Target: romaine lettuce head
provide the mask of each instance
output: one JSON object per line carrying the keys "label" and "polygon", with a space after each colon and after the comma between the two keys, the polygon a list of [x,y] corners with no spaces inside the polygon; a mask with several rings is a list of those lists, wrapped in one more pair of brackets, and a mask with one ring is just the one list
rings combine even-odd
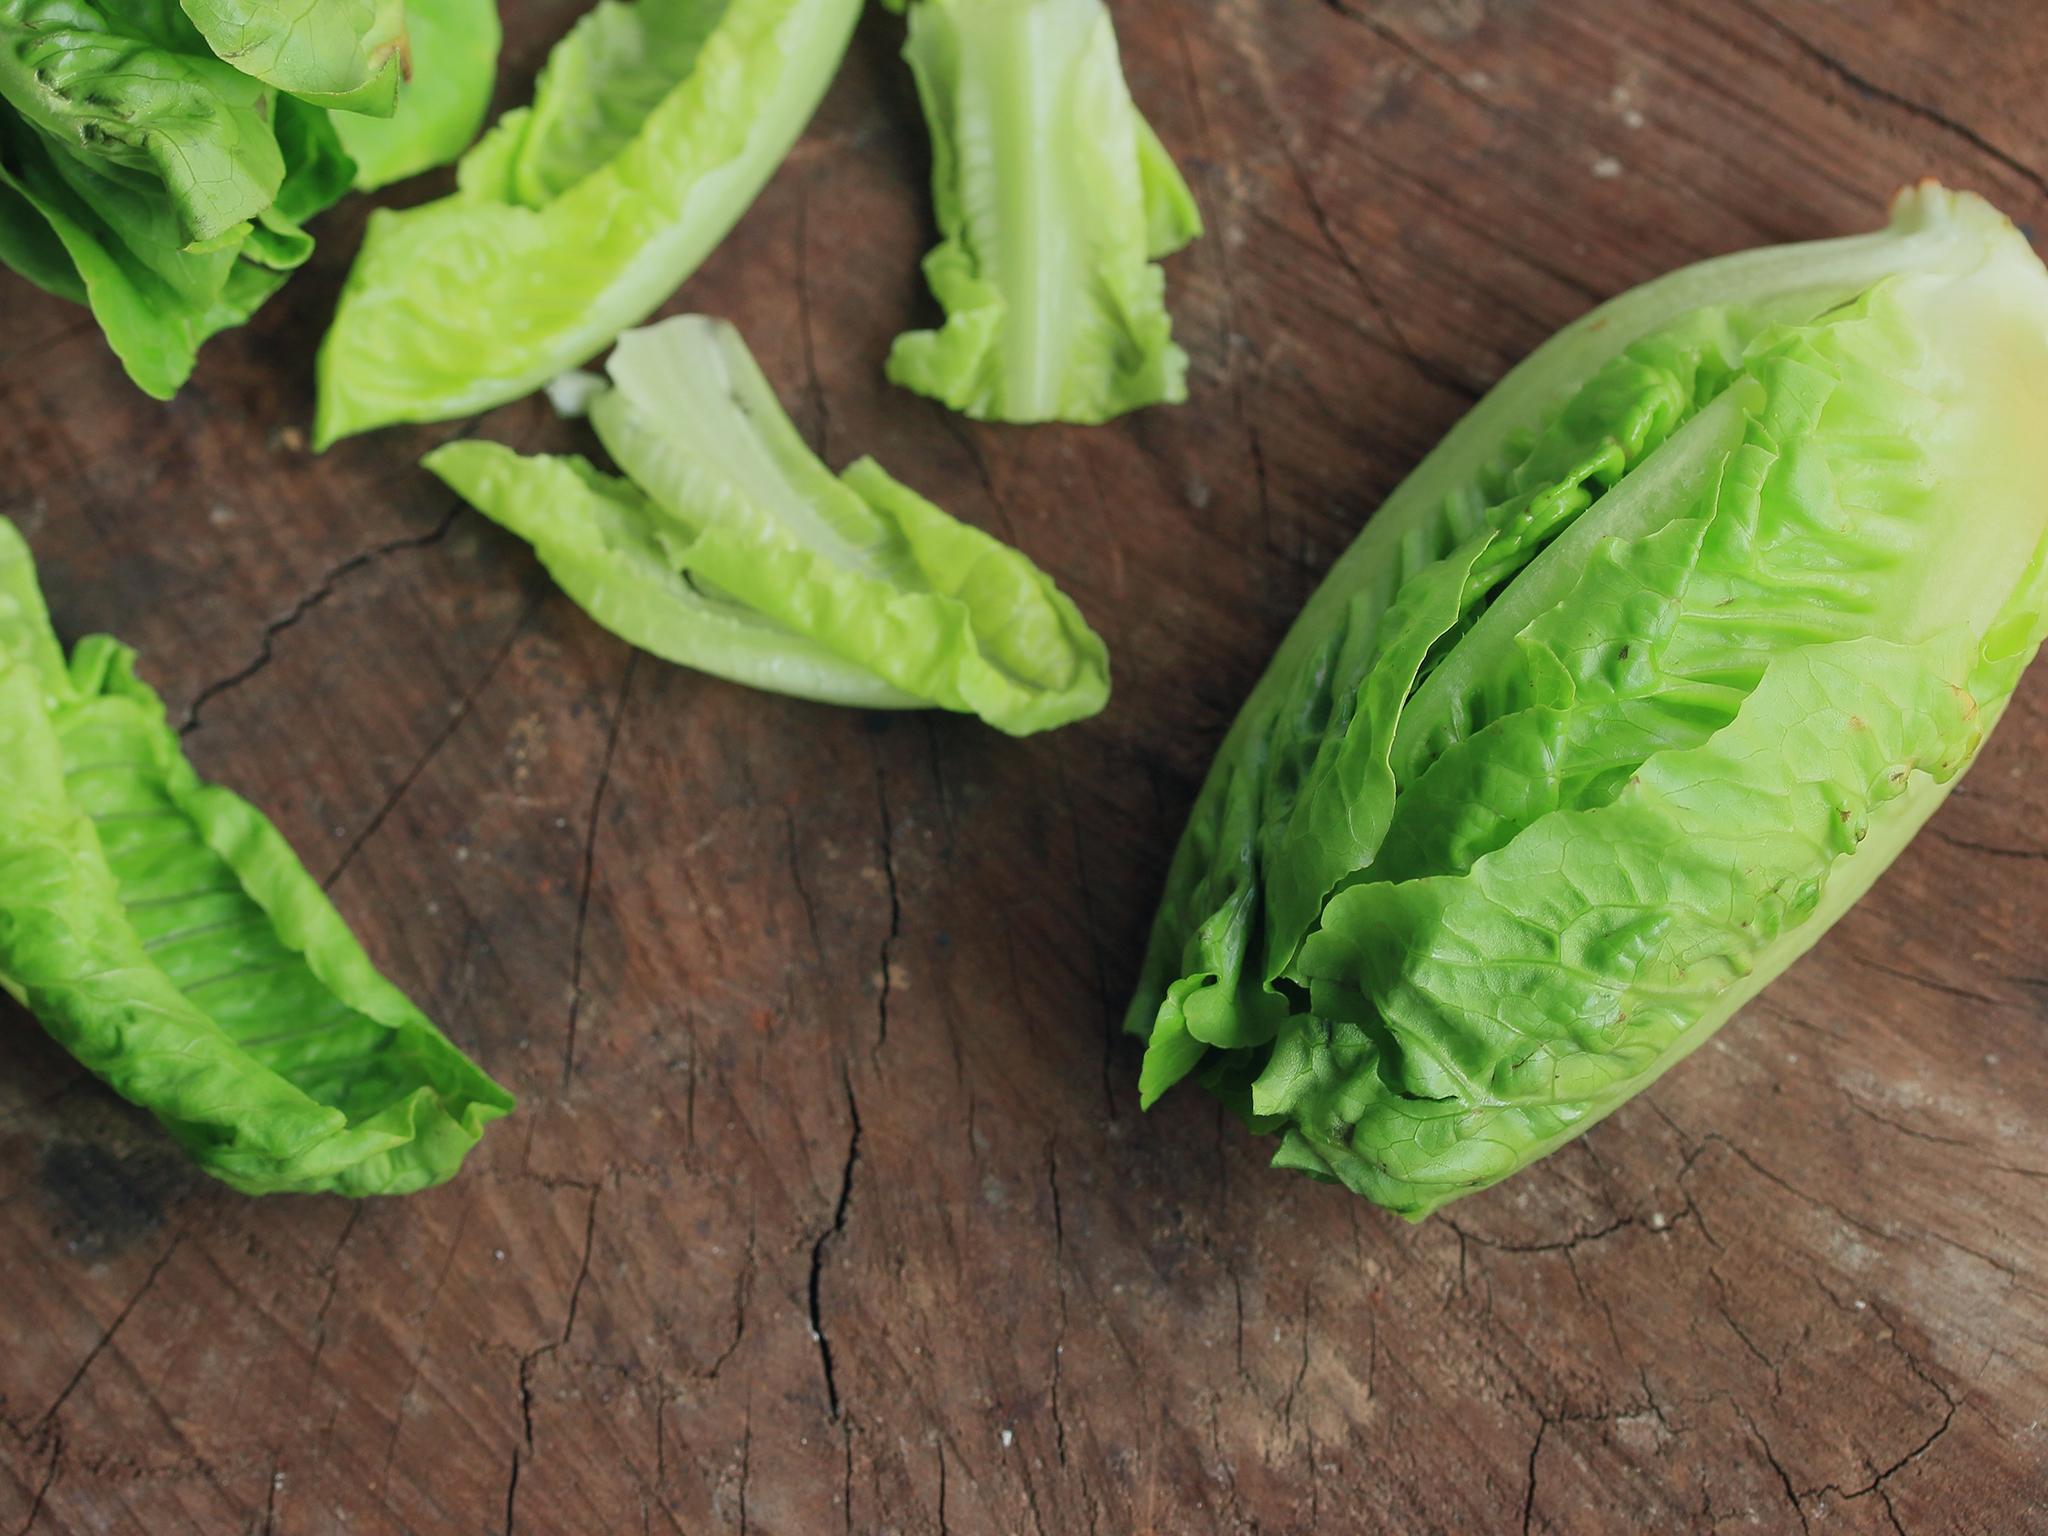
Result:
{"label": "romaine lettuce head", "polygon": [[1876,235],[1732,255],[1647,284],[1566,328],[1495,388],[1386,502],[1308,604],[1220,750],[1172,868],[1127,1027],[1145,1036],[1144,1103],[1190,1074],[1279,1141],[1275,1163],[1333,1180],[1411,1218],[1499,1180],[1580,1133],[1699,1044],[1827,930],[1899,852],[1974,757],[2048,625],[2048,275],[2021,234],[1982,200],[1925,183],[1900,195],[1890,227]]}
{"label": "romaine lettuce head", "polygon": [[101,635],[78,644],[67,663],[50,629],[27,548],[11,523],[0,517],[0,988],[28,1007],[57,1041],[125,1097],[151,1111],[204,1168],[244,1192],[330,1191],[353,1195],[404,1193],[449,1179],[489,1122],[507,1114],[513,1102],[374,968],[330,902],[272,825],[242,799],[197,779],[156,696],[134,673],[134,653]]}
{"label": "romaine lettuce head", "polygon": [[1097,713],[1109,697],[1108,653],[1073,603],[1023,553],[952,517],[865,458],[835,475],[807,447],[734,327],[702,316],[680,316],[622,336],[609,362],[610,383],[589,405],[601,442],[630,479],[602,473],[580,458],[528,457],[477,439],[443,445],[423,462],[480,510],[529,542],[566,592],[600,624],[647,651],[749,686],[869,709],[934,706],[974,713],[1013,735],[1032,733]]}
{"label": "romaine lettuce head", "polygon": [[449,420],[517,399],[593,357],[664,302],[729,231],[786,155],[835,74],[861,8],[858,0],[602,0],[551,53],[531,107],[507,113],[461,163],[457,194],[419,207],[374,214],[319,357],[316,446],[391,422]]}

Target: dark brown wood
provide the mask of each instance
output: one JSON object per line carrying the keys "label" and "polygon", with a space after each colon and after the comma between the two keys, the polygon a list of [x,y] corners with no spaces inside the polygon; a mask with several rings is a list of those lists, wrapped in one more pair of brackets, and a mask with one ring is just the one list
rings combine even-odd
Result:
{"label": "dark brown wood", "polygon": [[[447,426],[304,452],[312,357],[362,213],[325,220],[317,260],[248,330],[218,340],[174,407],[135,395],[80,312],[0,280],[0,507],[33,538],[61,628],[123,633],[185,718],[199,765],[270,809],[391,974],[523,1098],[453,1186],[403,1201],[244,1200],[210,1183],[11,1009],[0,1016],[0,1532],[272,1533],[1637,1531],[2048,1531],[2048,786],[2048,677],[2035,676],[1964,791],[1840,929],[1681,1071],[1543,1166],[1416,1228],[1286,1174],[1197,1094],[1135,1112],[1136,1049],[1112,1037],[1166,858],[1211,749],[1314,579],[1398,478],[1505,367],[1595,300],[1708,253],[1871,227],[1895,186],[1926,173],[1985,191],[2024,223],[2048,217],[2048,22],[2035,0],[1217,0],[1119,0],[1133,90],[1191,174],[1211,231],[1169,269],[1195,400],[1098,430],[978,428],[881,382],[889,338],[928,312],[915,265],[929,238],[924,138],[888,16],[870,17],[819,120],[752,212],[677,303],[734,317],[831,461],[866,453],[1047,566],[1111,641],[1118,696],[1101,719],[1021,744],[954,717],[869,717],[755,695],[630,654],[557,595],[527,553],[414,467]],[[509,1],[508,105],[578,6]],[[479,428],[528,449],[579,441],[531,401]]]}

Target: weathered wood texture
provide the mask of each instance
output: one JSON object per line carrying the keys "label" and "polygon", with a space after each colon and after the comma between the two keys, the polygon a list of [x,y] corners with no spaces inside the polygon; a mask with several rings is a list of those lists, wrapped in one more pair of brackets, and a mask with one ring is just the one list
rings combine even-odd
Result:
{"label": "weathered wood texture", "polygon": [[[452,1187],[398,1202],[239,1198],[207,1181],[12,1010],[0,1046],[0,1530],[31,1532],[1065,1532],[2048,1530],[2048,717],[2048,676],[2035,675],[1965,790],[1840,930],[1680,1072],[1542,1167],[1417,1228],[1264,1165],[1262,1151],[1195,1093],[1135,1113],[1136,1050],[1112,1036],[1164,864],[1211,747],[1316,576],[1419,454],[1512,362],[1593,301],[1707,253],[1870,227],[1897,184],[1928,173],[1985,191],[2024,222],[2048,215],[2048,18],[2036,1],[1120,0],[1134,92],[1191,173],[1211,234],[1170,267],[1195,402],[1100,429],[987,430],[881,383],[888,339],[927,311],[915,264],[930,239],[923,135],[888,16],[873,15],[807,139],[681,303],[734,317],[832,461],[866,451],[1054,571],[1110,639],[1119,692],[1103,718],[1019,745],[959,718],[863,716],[755,695],[632,655],[557,595],[529,556],[414,467],[452,428],[388,432],[309,457],[310,360],[362,213],[328,219],[317,263],[164,409],[130,391],[82,313],[0,281],[0,507],[31,535],[63,630],[113,629],[141,645],[203,768],[270,809],[392,975],[523,1098]],[[577,6],[509,2],[508,103]],[[481,427],[526,448],[579,439],[530,401]]]}

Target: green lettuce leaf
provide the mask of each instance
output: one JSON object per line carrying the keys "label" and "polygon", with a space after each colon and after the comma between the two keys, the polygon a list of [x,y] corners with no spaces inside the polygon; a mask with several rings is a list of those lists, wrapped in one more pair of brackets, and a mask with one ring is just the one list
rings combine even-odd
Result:
{"label": "green lettuce leaf", "polygon": [[2048,401],[2048,277],[2020,234],[1984,203],[1927,184],[1902,195],[1890,229],[1873,236],[1724,257],[1643,287],[1568,328],[1498,386],[1388,501],[1313,597],[1227,738],[1175,859],[1128,1026],[1149,1039],[1140,1091],[1147,1102],[1191,1074],[1281,1143],[1275,1163],[1332,1179],[1411,1217],[1505,1176],[1589,1126],[1697,1045],[1818,938],[1879,875],[1968,764],[2048,628],[2048,515],[2038,497],[2048,446],[2033,424]]}
{"label": "green lettuce leaf", "polygon": [[203,248],[187,246],[173,204],[102,160],[77,154],[0,107],[0,200],[7,208],[9,229],[0,238],[0,260],[59,296],[88,303],[130,378],[149,395],[169,400],[190,375],[200,346],[220,330],[242,324],[310,254],[313,242],[300,225],[340,197],[354,174],[325,112],[279,97],[275,104],[275,143],[286,166],[272,204]]}
{"label": "green lettuce leaf", "polygon": [[179,14],[156,0],[72,0],[57,6],[42,0],[0,0],[0,96],[24,122],[110,177],[118,174],[138,196],[155,189],[169,202],[184,247],[215,241],[269,207],[285,174],[283,158],[270,127],[272,91],[214,56]]}
{"label": "green lettuce leaf", "polygon": [[487,515],[533,543],[556,580],[601,624],[653,653],[744,684],[831,702],[886,708],[932,705],[976,714],[1013,735],[1050,728],[1100,711],[1108,696],[1107,652],[1070,601],[1023,555],[946,514],[865,458],[835,477],[807,448],[734,329],[694,315],[623,335],[609,365],[612,383],[590,406],[602,442],[631,479],[606,476],[579,459],[522,458],[494,444],[464,441],[435,450],[424,462]]}
{"label": "green lettuce leaf", "polygon": [[806,639],[763,618],[745,605],[699,586],[671,561],[656,532],[665,515],[631,482],[603,473],[579,457],[523,456],[497,443],[466,439],[432,451],[423,463],[489,518],[529,543],[558,585],[604,629],[659,657],[753,687],[827,702],[873,708],[913,707],[917,701]]}
{"label": "green lettuce leaf", "polygon": [[913,70],[932,138],[934,200],[942,241],[925,259],[925,274],[947,317],[942,328],[900,336],[887,360],[889,379],[981,420],[1098,422],[1143,405],[1184,400],[1186,357],[1172,340],[1159,259],[1200,234],[1200,217],[1180,172],[1132,102],[1123,74],[1109,11],[1101,0],[914,0],[904,54]]}
{"label": "green lettuce leaf", "polygon": [[321,107],[385,117],[392,115],[402,74],[406,73],[407,11],[403,0],[180,0],[183,10],[216,55],[241,73]]}
{"label": "green lettuce leaf", "polygon": [[0,518],[0,987],[27,1006],[58,1041],[124,1096],[151,1111],[206,1170],[245,1192],[324,1191],[355,1195],[406,1193],[450,1178],[489,1122],[509,1112],[513,1102],[376,971],[335,910],[272,825],[244,801],[196,778],[155,694],[135,676],[133,652],[102,636],[82,641],[66,664],[51,632],[26,547],[12,524]]}
{"label": "green lettuce leaf", "polygon": [[488,111],[503,33],[495,0],[409,0],[405,12],[412,72],[399,89],[394,113],[388,120],[352,112],[337,116],[333,123],[345,152],[356,164],[355,187],[370,191],[455,160],[474,141]]}
{"label": "green lettuce leaf", "polygon": [[733,225],[789,150],[832,78],[858,16],[860,0],[681,0],[657,6],[600,5],[558,48],[534,107],[507,116],[463,161],[457,195],[419,207],[375,214],[319,357],[318,445],[389,422],[438,420],[467,415],[524,395],[592,357],[669,297]]}

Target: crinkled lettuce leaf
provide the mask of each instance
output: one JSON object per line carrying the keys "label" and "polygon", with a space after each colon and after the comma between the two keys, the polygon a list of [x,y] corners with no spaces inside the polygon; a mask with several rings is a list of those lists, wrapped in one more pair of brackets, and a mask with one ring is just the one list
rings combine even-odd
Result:
{"label": "crinkled lettuce leaf", "polygon": [[734,224],[795,141],[837,68],[858,15],[860,0],[683,0],[630,7],[607,1],[582,22],[557,50],[533,107],[508,114],[463,161],[456,195],[418,207],[375,214],[319,357],[318,444],[384,424],[461,417],[519,397],[591,358],[668,298]]}
{"label": "crinkled lettuce leaf", "polygon": [[0,260],[57,295],[87,303],[132,380],[149,395],[169,400],[190,376],[200,345],[219,331],[244,323],[313,249],[302,224],[342,196],[353,173],[325,112],[280,96],[275,105],[275,140],[286,169],[270,206],[204,247],[186,245],[173,205],[102,161],[78,155],[0,107],[0,198],[7,206],[9,230],[0,237]]}
{"label": "crinkled lettuce leaf", "polygon": [[66,663],[48,623],[27,548],[12,524],[0,518],[0,987],[26,1005],[59,1042],[124,1096],[150,1111],[206,1170],[245,1192],[322,1191],[354,1195],[406,1193],[451,1178],[488,1123],[510,1111],[513,1102],[375,969],[327,898],[272,825],[242,799],[197,779],[155,694],[135,676],[133,652],[104,636],[82,641]]}
{"label": "crinkled lettuce leaf", "polygon": [[403,0],[179,0],[184,12],[217,56],[241,73],[321,107],[385,117],[392,115],[402,75],[407,73],[407,8]]}
{"label": "crinkled lettuce leaf", "polygon": [[808,449],[733,327],[690,315],[622,336],[610,362],[611,386],[591,402],[590,413],[605,447],[629,478],[605,475],[580,459],[523,458],[497,445],[469,440],[438,448],[424,462],[483,512],[533,544],[562,587],[604,627],[663,657],[748,685],[830,702],[885,708],[931,705],[976,714],[1013,735],[1045,729],[1099,712],[1108,695],[1107,651],[1070,601],[1021,553],[946,514],[864,458],[836,477]]}
{"label": "crinkled lettuce leaf", "polygon": [[264,84],[215,57],[177,10],[153,0],[73,0],[57,6],[45,0],[0,0],[0,96],[27,125],[140,197],[160,194],[177,226],[179,247],[216,242],[271,205],[286,170],[270,125],[273,94]]}
{"label": "crinkled lettuce leaf", "polygon": [[[421,0],[416,9],[418,65],[394,116],[374,98],[398,80],[397,0],[301,0],[283,9],[262,0],[193,0],[190,17],[169,0],[0,0],[0,261],[53,294],[90,305],[131,378],[149,394],[169,399],[190,375],[199,346],[220,330],[243,323],[313,249],[305,224],[355,185],[374,186],[454,158],[473,135],[488,103],[498,38],[494,0]],[[382,110],[380,119],[326,110],[330,105]]]}
{"label": "crinkled lettuce leaf", "polygon": [[946,316],[941,328],[900,336],[887,360],[889,379],[981,420],[1099,422],[1143,405],[1184,400],[1186,357],[1173,342],[1159,259],[1200,234],[1199,214],[1182,176],[1129,95],[1110,16],[1102,0],[913,0],[906,49],[932,136],[934,201],[942,242],[925,258],[925,275]]}
{"label": "crinkled lettuce leaf", "polygon": [[393,116],[384,119],[353,112],[337,115],[333,122],[343,148],[356,165],[354,184],[360,190],[376,189],[457,159],[477,136],[490,105],[502,35],[496,0],[408,0],[405,11],[411,72],[399,87]]}
{"label": "crinkled lettuce leaf", "polygon": [[2048,275],[2020,235],[1987,204],[1927,184],[1904,194],[1879,235],[1724,257],[1647,285],[1566,329],[1502,382],[1390,498],[1311,600],[1222,746],[1171,871],[1128,1027],[1149,1041],[1140,1087],[1146,1103],[1191,1075],[1280,1142],[1276,1163],[1330,1179],[1412,1217],[1508,1175],[1592,1124],[1692,1049],[1812,944],[1880,874],[1967,766],[2048,628],[2048,439]]}

